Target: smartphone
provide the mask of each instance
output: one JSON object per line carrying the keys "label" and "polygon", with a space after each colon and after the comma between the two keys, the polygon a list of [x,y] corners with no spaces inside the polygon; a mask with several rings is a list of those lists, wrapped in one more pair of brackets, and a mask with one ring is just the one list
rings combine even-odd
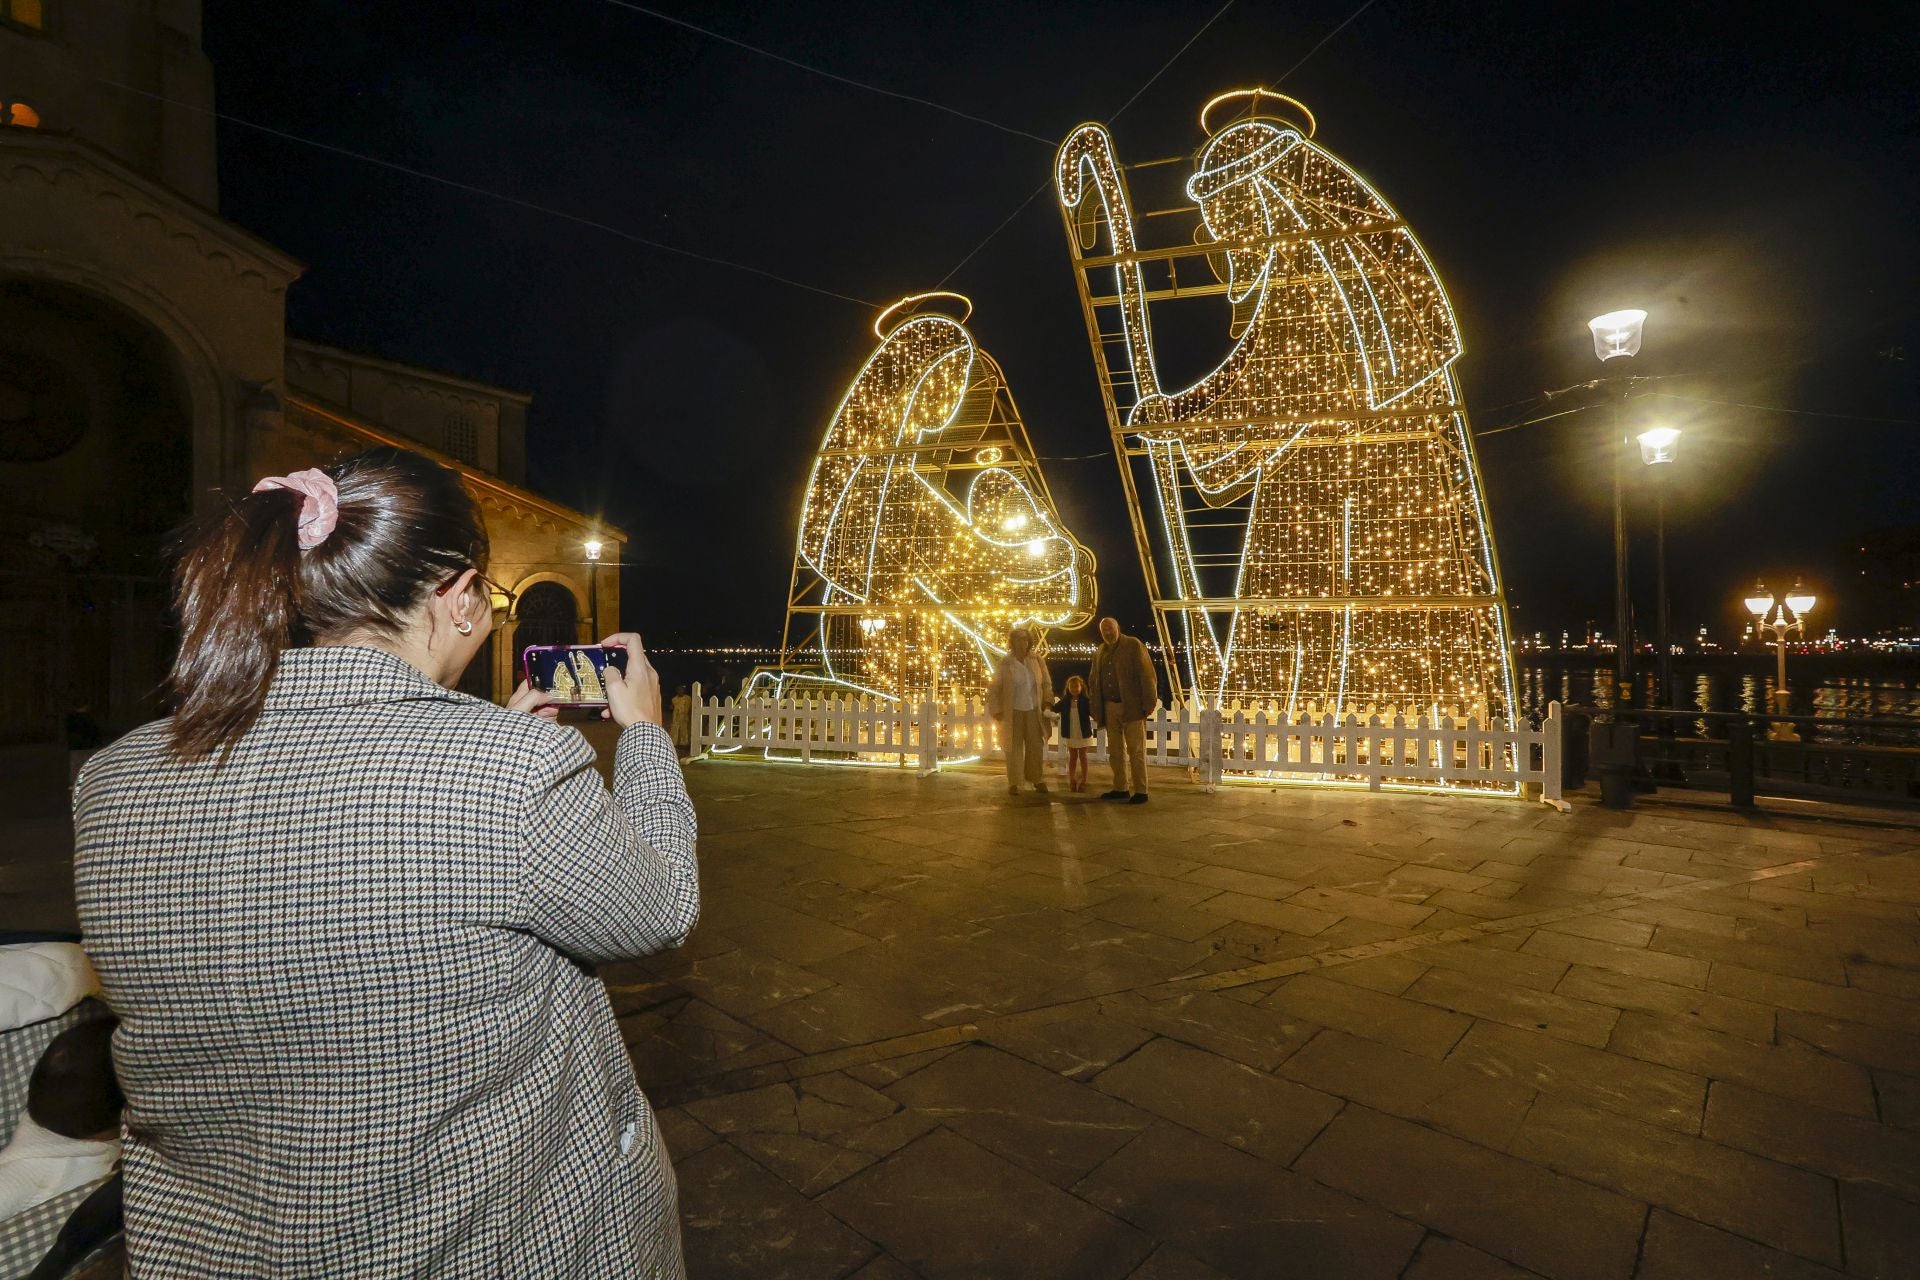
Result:
{"label": "smartphone", "polygon": [[553,704],[566,706],[603,707],[607,705],[604,677],[605,668],[610,665],[624,675],[628,654],[624,647],[595,645],[530,645],[523,650],[522,665],[526,680],[533,689],[548,693]]}

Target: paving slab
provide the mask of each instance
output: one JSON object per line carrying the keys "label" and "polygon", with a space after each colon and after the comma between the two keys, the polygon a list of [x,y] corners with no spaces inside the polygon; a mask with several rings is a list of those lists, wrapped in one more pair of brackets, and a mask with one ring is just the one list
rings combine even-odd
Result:
{"label": "paving slab", "polygon": [[1543,1094],[1526,1116],[1508,1149],[1512,1154],[1644,1202],[1659,1206],[1827,1265],[1839,1265],[1841,1254],[1833,1182],[1824,1177],[1723,1145]]}
{"label": "paving slab", "polygon": [[1471,1143],[1357,1105],[1341,1113],[1295,1165],[1311,1177],[1558,1280],[1623,1280],[1631,1275],[1646,1207],[1630,1199]]}
{"label": "paving slab", "polygon": [[1522,1030],[1495,1023],[1476,1023],[1449,1055],[1448,1062],[1472,1069],[1494,1078],[1512,1080],[1539,1091],[1565,1097],[1685,1133],[1698,1133],[1707,1092],[1706,1077],[1570,1042],[1541,1032]]}
{"label": "paving slab", "polygon": [[1060,1186],[1070,1185],[1117,1151],[1151,1123],[1150,1114],[997,1049],[972,1044],[886,1088],[886,1096],[1032,1173]]}
{"label": "paving slab", "polygon": [[1125,1022],[1199,1047],[1262,1070],[1270,1070],[1282,1062],[1320,1030],[1320,1025],[1264,1000],[1255,1006],[1209,991],[1179,991],[1172,994],[1124,995],[1110,997],[1099,1002],[1100,1012],[1112,1020]]}
{"label": "paving slab", "polygon": [[1791,1043],[1778,1045],[1730,1035],[1684,1021],[1637,1012],[1625,1012],[1616,1025],[1608,1046],[1613,1053],[1664,1065],[1718,1081],[1727,1081],[1867,1118],[1875,1115],[1875,1096],[1868,1073],[1860,1067]]}
{"label": "paving slab", "polygon": [[808,1200],[740,1151],[723,1143],[676,1161],[685,1254],[689,1274],[705,1280],[813,1280],[849,1273],[875,1255],[875,1246],[815,1202]]}
{"label": "paving slab", "polygon": [[1739,1085],[1715,1082],[1710,1091],[1703,1133],[1707,1138],[1846,1181],[1870,1184],[1913,1203],[1920,1214],[1920,1134],[1815,1106],[1808,1106]]}
{"label": "paving slab", "polygon": [[1094,1079],[1095,1088],[1135,1106],[1283,1166],[1290,1163],[1341,1109],[1340,1099],[1176,1041],[1157,1037]]}
{"label": "paving slab", "polygon": [[1510,1263],[1439,1233],[1430,1232],[1401,1280],[1532,1280],[1540,1274]]}
{"label": "paving slab", "polygon": [[[1470,1018],[1409,999],[1337,982],[1309,973],[1288,981],[1263,1002],[1264,1006],[1283,1010],[1313,1024],[1331,1027],[1430,1058],[1444,1057],[1472,1023]],[[1410,993],[1433,976],[1431,970],[1407,988]]]}
{"label": "paving slab", "polygon": [[1603,1048],[1621,1011],[1571,997],[1514,985],[1494,985],[1436,967],[1411,985],[1405,993],[1407,1000],[1416,1000],[1467,1015],[1532,1030],[1539,1030],[1579,1043]]}
{"label": "paving slab", "polygon": [[[1400,1275],[1423,1235],[1418,1225],[1316,1182],[1169,1123],[1148,1130],[1074,1188],[1077,1195],[1194,1255],[1229,1276],[1268,1280],[1284,1267],[1301,1276],[1340,1277],[1344,1280],[1389,1280]],[[1054,1273],[1024,1271],[1005,1274],[1037,1275]]]}
{"label": "paving slab", "polygon": [[934,1118],[906,1111],[894,1100],[843,1074],[827,1073],[785,1083],[689,1102],[684,1108],[690,1116],[776,1174],[804,1195],[813,1196],[845,1179],[934,1127]]}
{"label": "paving slab", "polygon": [[944,1129],[937,1130],[824,1195],[819,1203],[920,1274],[929,1278],[999,1276],[1072,1276],[1095,1280],[1126,1278],[1154,1248],[1153,1237]]}
{"label": "paving slab", "polygon": [[1776,1012],[1772,1006],[1628,976],[1614,971],[1576,966],[1571,967],[1555,989],[1556,993],[1600,1005],[1659,1014],[1731,1034],[1759,1043],[1770,1043],[1775,1036]]}
{"label": "paving slab", "polygon": [[1913,1204],[1869,1183],[1841,1182],[1840,1201],[1849,1271],[1870,1280],[1912,1280],[1915,1260],[1920,1258],[1920,1216]]}
{"label": "paving slab", "polygon": [[1498,1150],[1506,1147],[1535,1099],[1537,1090],[1509,1078],[1496,1077],[1463,1065],[1430,1060],[1360,1037],[1329,1029],[1317,1037],[1279,1069],[1281,1074],[1330,1095],[1360,1102],[1374,1110],[1421,1122]]}
{"label": "paving slab", "polygon": [[1749,1277],[1771,1280],[1843,1280],[1843,1273],[1661,1209],[1654,1209],[1648,1224],[1636,1280],[1742,1280]]}

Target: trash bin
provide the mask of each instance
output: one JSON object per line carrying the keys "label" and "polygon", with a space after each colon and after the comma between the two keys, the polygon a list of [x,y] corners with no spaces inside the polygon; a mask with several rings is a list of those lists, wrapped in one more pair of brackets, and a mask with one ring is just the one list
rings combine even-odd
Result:
{"label": "trash bin", "polygon": [[1632,806],[1638,744],[1638,730],[1636,725],[1624,719],[1592,722],[1589,733],[1589,755],[1591,766],[1598,775],[1602,803],[1605,807],[1624,809]]}

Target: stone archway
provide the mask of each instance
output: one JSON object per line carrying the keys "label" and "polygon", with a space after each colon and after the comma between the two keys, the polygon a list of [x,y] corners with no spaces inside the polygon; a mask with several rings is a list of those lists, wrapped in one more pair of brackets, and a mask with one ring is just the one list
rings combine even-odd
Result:
{"label": "stone archway", "polygon": [[192,356],[146,316],[92,290],[45,278],[0,275],[0,486],[10,495],[0,512],[0,669],[36,675],[0,685],[0,742],[42,742],[111,736],[160,712],[158,692],[172,652],[165,556],[170,534],[192,514],[196,415]]}
{"label": "stone archway", "polygon": [[515,612],[515,640],[517,650],[536,644],[578,644],[581,615],[579,603],[573,591],[564,583],[549,579],[532,584],[521,593]]}

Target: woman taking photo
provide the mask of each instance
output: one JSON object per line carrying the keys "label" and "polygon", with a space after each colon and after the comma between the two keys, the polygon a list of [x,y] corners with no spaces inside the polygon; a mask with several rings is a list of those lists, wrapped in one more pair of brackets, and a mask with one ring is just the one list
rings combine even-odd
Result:
{"label": "woman taking photo", "polygon": [[413,453],[379,448],[331,467],[265,480],[190,539],[176,574],[182,643],[169,680],[175,715],[132,732],[90,760],[76,789],[76,889],[86,946],[120,1025],[113,1049],[125,1094],[126,1243],[133,1274],[144,1277],[407,1276],[675,1277],[682,1273],[673,1172],[600,982],[587,966],[678,946],[699,915],[694,813],[660,715],[659,683],[634,634],[607,638],[628,648],[626,677],[607,669],[608,714],[621,725],[610,795],[595,771],[593,751],[524,685],[506,708],[449,691],[493,628],[482,519],[457,474]]}

